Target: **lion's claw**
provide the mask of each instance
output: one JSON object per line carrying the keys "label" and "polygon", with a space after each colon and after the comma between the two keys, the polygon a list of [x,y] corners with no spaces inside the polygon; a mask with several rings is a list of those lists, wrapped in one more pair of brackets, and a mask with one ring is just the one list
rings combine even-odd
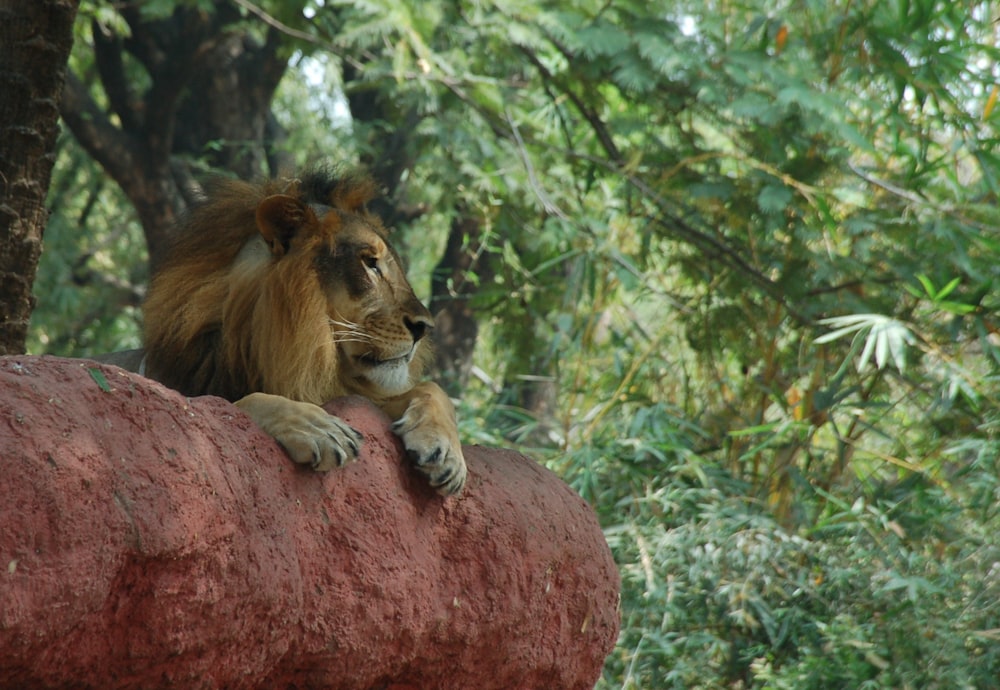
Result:
{"label": "lion's claw", "polygon": [[236,402],[262,429],[274,437],[296,463],[306,465],[317,471],[327,471],[357,459],[363,437],[361,433],[343,421],[315,405],[268,394],[254,393]]}
{"label": "lion's claw", "polygon": [[402,440],[408,456],[420,472],[427,476],[432,487],[445,496],[457,494],[463,489],[467,476],[466,465],[452,417],[436,414],[433,408],[433,398],[417,398],[411,401],[403,416],[393,424],[392,429]]}
{"label": "lion's claw", "polygon": [[413,462],[419,467],[436,464],[441,457],[443,452],[440,447],[436,447],[428,455],[421,455],[420,453],[413,451],[409,451],[408,455]]}

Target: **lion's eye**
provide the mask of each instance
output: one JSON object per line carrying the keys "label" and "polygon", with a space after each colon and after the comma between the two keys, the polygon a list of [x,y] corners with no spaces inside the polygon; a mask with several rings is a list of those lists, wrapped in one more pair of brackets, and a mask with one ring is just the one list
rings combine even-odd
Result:
{"label": "lion's eye", "polygon": [[374,256],[369,256],[364,259],[364,262],[367,268],[371,271],[377,276],[381,276],[382,272],[380,267],[378,258]]}

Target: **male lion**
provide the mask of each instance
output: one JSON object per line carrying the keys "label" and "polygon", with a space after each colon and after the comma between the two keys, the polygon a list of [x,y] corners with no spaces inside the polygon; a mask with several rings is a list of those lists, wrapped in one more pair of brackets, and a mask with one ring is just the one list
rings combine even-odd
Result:
{"label": "male lion", "polygon": [[206,199],[192,210],[179,229],[178,236],[152,278],[145,306],[145,350],[147,375],[187,395],[215,394],[233,401],[283,446],[294,461],[325,471],[357,457],[361,434],[318,406],[340,395],[359,394],[372,400],[394,420],[393,426],[417,467],[441,495],[460,493],[468,475],[458,436],[453,406],[443,390],[433,382],[416,383],[429,357],[428,335],[434,324],[430,314],[414,294],[380,219],[365,208],[377,192],[371,179],[360,175],[338,177],[328,172],[313,172],[297,180],[256,185],[228,179],[210,183]]}

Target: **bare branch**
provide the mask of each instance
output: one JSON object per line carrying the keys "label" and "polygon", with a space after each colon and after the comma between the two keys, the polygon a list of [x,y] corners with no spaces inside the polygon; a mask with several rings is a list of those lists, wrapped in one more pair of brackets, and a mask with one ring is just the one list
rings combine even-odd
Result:
{"label": "bare branch", "polygon": [[232,0],[236,5],[246,10],[260,19],[265,23],[275,29],[291,37],[328,49],[332,48],[316,37],[308,33],[300,31],[288,26],[268,13],[260,7],[246,0]]}
{"label": "bare branch", "polygon": [[358,71],[364,70],[364,63],[351,55],[345,53],[342,48],[329,41],[312,34],[295,29],[282,22],[268,13],[260,7],[246,0],[230,0],[236,5],[244,9],[257,17],[266,24],[279,32],[288,36],[305,42],[315,46],[326,52],[336,56]]}

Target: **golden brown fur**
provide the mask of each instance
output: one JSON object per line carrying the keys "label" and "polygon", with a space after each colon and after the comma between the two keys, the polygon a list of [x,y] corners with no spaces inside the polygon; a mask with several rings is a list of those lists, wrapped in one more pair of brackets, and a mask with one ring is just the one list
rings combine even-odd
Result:
{"label": "golden brown fur", "polygon": [[284,446],[294,460],[324,470],[357,456],[360,435],[343,422],[315,407],[337,396],[354,393],[367,396],[387,412],[417,466],[443,494],[459,492],[467,475],[449,399],[435,383],[416,383],[429,357],[428,334],[433,325],[430,314],[414,295],[380,219],[365,209],[377,190],[367,177],[314,173],[297,180],[256,185],[233,180],[217,181],[208,188],[206,201],[192,211],[179,230],[177,239],[153,278],[145,306],[145,347],[149,375],[188,395],[215,394],[234,401]]}

